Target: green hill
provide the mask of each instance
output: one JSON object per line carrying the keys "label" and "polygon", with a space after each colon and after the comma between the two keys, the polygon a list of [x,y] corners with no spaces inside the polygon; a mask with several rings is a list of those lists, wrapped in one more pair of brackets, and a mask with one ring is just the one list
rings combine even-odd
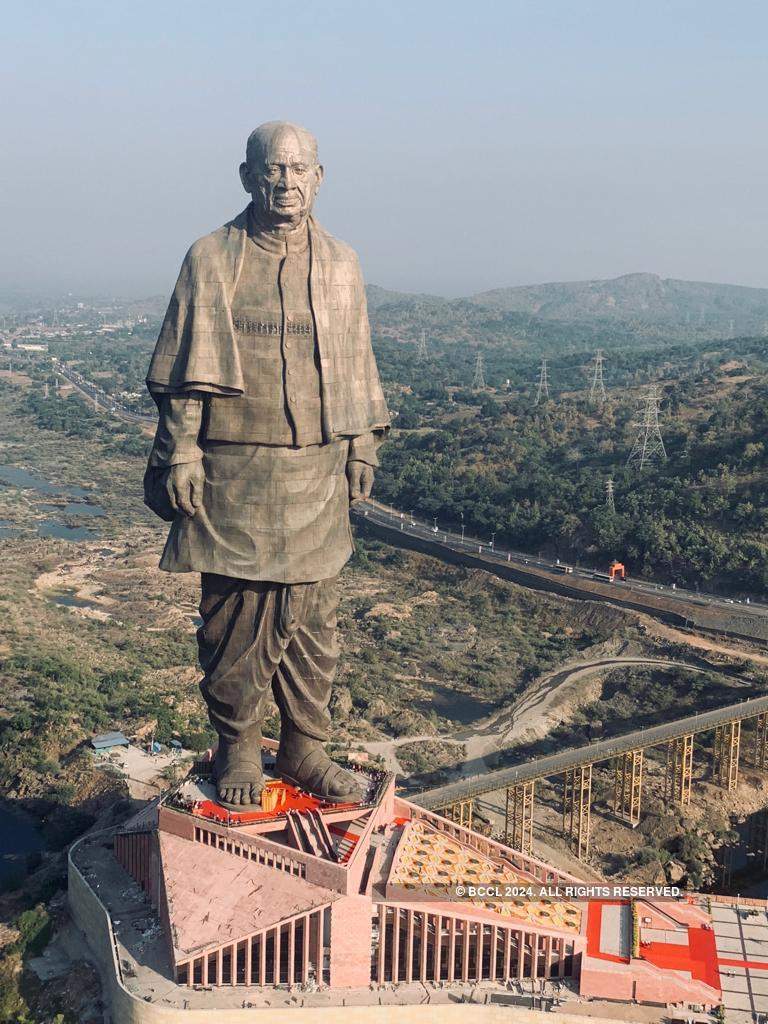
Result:
{"label": "green hill", "polygon": [[660,278],[655,274],[635,273],[609,280],[552,283],[497,289],[458,299],[391,291],[371,284],[367,290],[372,325],[381,335],[402,341],[415,341],[423,328],[438,342],[499,344],[514,349],[566,351],[597,345],[614,348],[627,344],[701,341],[738,336],[758,336],[768,333],[768,289]]}
{"label": "green hill", "polygon": [[753,333],[768,321],[768,289],[754,288],[733,285],[665,279],[651,273],[635,273],[608,280],[550,283],[538,285],[495,289],[472,296],[471,301],[485,308],[506,312],[527,313],[541,318],[578,321],[607,318],[613,320],[639,320],[685,324],[718,324],[727,329],[734,323],[729,333]]}

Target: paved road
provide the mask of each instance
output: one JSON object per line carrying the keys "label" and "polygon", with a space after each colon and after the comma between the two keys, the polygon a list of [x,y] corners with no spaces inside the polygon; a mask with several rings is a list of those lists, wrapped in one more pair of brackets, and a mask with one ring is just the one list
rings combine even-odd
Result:
{"label": "paved road", "polygon": [[[451,551],[480,557],[491,564],[510,564],[545,574],[553,581],[562,585],[578,587],[580,581],[589,581],[594,587],[595,581],[594,570],[572,564],[573,574],[567,574],[555,567],[551,561],[528,553],[494,547],[489,542],[437,528],[408,514],[371,499],[353,506],[354,514],[386,528],[422,540]],[[640,597],[662,597],[680,605],[680,614],[685,615],[685,604],[720,608],[732,614],[738,610],[747,614],[768,618],[768,606],[752,600],[744,601],[724,598],[717,595],[694,592],[651,581],[628,580],[624,582],[606,583],[620,600],[621,592],[628,591]],[[611,599],[608,595],[591,590],[590,595],[595,599]]]}
{"label": "paved road", "polygon": [[[750,699],[715,710],[700,713],[647,729],[639,730],[623,735],[536,759],[517,766],[462,779],[456,782],[421,793],[411,798],[417,804],[432,809],[445,807],[459,800],[471,798],[504,789],[522,782],[563,773],[568,769],[606,760],[628,751],[655,746],[676,738],[713,729],[717,726],[768,712],[768,696]],[[704,672],[708,670],[690,663],[649,659],[644,663],[672,667],[683,667],[691,671]],[[616,659],[613,667],[620,667],[623,661]],[[611,660],[607,658],[604,667],[611,668]]]}
{"label": "paved road", "polygon": [[85,397],[98,403],[100,407],[116,417],[126,422],[139,424],[154,425],[156,421],[154,417],[135,413],[121,405],[115,398],[104,391],[61,362],[57,362],[54,368],[55,372],[65,379]]}

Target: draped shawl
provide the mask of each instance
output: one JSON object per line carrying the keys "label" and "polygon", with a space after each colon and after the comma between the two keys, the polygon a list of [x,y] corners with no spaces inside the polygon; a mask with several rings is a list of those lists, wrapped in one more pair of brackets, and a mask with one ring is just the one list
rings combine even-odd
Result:
{"label": "draped shawl", "polygon": [[[193,244],[185,258],[158,339],[147,377],[147,386],[157,401],[163,393],[206,392],[222,395],[236,395],[244,393],[244,378],[230,309],[241,271],[248,234],[248,207],[236,218]],[[320,360],[323,440],[387,430],[390,420],[371,344],[364,285],[356,254],[349,246],[330,235],[311,217],[308,224],[310,252],[310,300]]]}

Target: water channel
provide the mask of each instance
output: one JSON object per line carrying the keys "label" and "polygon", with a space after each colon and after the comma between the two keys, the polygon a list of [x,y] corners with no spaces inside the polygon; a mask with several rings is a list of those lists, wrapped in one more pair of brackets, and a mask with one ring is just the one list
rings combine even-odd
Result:
{"label": "water channel", "polygon": [[[88,540],[99,537],[99,531],[93,527],[66,521],[74,519],[95,520],[107,514],[102,507],[90,501],[91,492],[81,487],[54,483],[37,474],[15,466],[0,465],[0,484],[24,490],[30,490],[50,498],[61,498],[61,502],[39,502],[36,507],[46,517],[36,522],[38,536],[51,537],[72,541]],[[21,534],[20,530],[11,520],[0,520],[0,539],[9,539]]]}

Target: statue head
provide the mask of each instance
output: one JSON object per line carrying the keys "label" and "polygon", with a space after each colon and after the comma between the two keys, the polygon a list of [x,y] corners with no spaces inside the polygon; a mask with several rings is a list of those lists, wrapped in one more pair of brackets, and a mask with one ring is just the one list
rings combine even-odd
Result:
{"label": "statue head", "polygon": [[305,129],[289,122],[274,121],[263,124],[251,133],[247,142],[246,159],[240,166],[240,176],[244,188],[251,195],[257,219],[268,229],[290,231],[304,224],[309,216],[323,176],[323,167],[318,163],[316,138]]}

